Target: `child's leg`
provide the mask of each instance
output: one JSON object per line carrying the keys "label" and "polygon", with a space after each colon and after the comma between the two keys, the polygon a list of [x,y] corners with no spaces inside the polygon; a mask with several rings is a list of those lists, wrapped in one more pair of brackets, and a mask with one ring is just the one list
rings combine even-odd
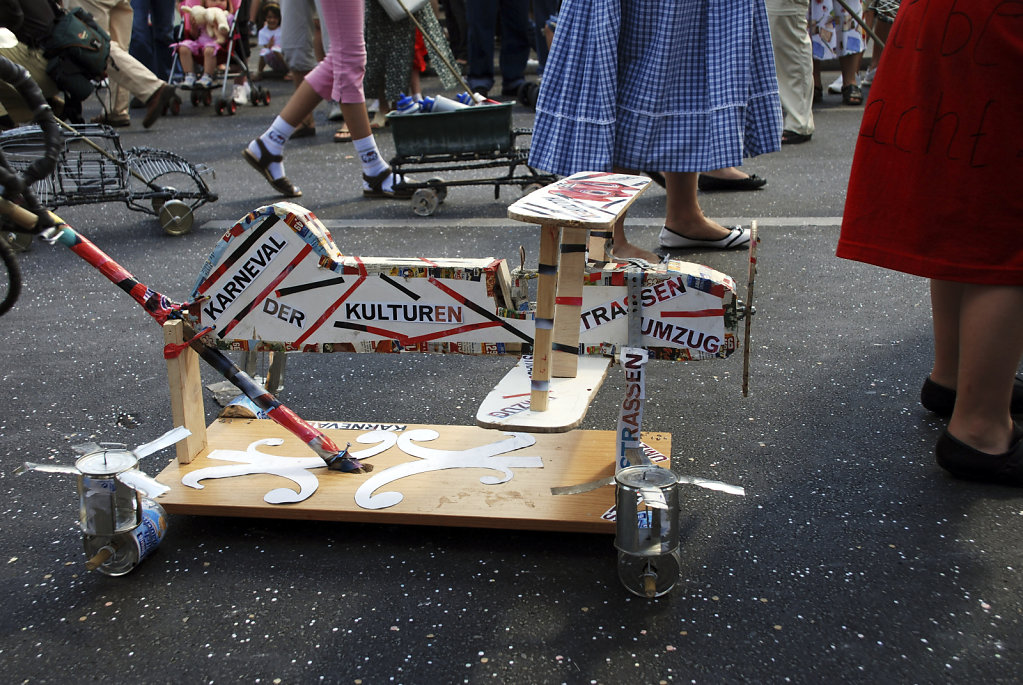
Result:
{"label": "child's leg", "polygon": [[181,45],[178,49],[180,64],[183,76],[183,85],[187,88],[191,88],[195,81],[195,74],[194,72],[195,64],[192,52],[189,46]]}
{"label": "child's leg", "polygon": [[216,73],[216,46],[209,45],[204,48],[203,54],[204,60],[204,72],[212,77],[212,75]]}
{"label": "child's leg", "polygon": [[178,47],[179,59],[183,73],[187,75],[194,72],[194,59],[191,51],[189,47],[183,45]]}

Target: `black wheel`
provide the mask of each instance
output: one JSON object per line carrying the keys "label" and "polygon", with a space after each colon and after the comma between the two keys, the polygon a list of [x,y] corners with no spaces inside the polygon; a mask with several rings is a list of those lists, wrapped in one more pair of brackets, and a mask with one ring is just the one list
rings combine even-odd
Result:
{"label": "black wheel", "polygon": [[8,312],[13,306],[21,291],[22,279],[20,268],[13,250],[2,236],[0,239],[0,316]]}
{"label": "black wheel", "polygon": [[437,195],[438,202],[443,203],[447,196],[447,188],[444,184],[444,179],[440,177],[432,177],[427,182]]}
{"label": "black wheel", "polygon": [[190,100],[193,107],[198,107],[200,103],[200,96],[198,91],[192,90],[190,96]]}
{"label": "black wheel", "polygon": [[236,114],[237,110],[237,105],[233,99],[228,101],[227,105],[228,115],[232,115]]}

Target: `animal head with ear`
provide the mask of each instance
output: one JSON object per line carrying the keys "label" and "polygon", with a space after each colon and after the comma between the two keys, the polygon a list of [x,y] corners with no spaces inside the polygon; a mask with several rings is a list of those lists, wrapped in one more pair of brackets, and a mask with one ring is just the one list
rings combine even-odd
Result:
{"label": "animal head with ear", "polygon": [[194,25],[204,29],[209,36],[215,39],[221,44],[225,43],[230,33],[229,15],[225,9],[213,7],[209,8],[198,5],[194,6],[185,6],[181,7],[182,16],[189,14]]}

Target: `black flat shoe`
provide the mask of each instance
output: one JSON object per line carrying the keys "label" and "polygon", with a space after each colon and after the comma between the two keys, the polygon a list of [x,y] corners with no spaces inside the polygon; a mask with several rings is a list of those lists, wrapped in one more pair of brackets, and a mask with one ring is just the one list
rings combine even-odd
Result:
{"label": "black flat shoe", "polygon": [[810,141],[812,137],[812,134],[802,134],[789,130],[785,130],[782,132],[781,143],[782,145],[797,144],[801,144]]}
{"label": "black flat shoe", "polygon": [[[956,399],[956,390],[937,384],[928,375],[921,389],[920,402],[924,408],[940,416],[949,417],[953,412]],[[1016,376],[1014,383],[1010,407],[1010,413],[1014,416],[1023,415],[1023,378]]]}
{"label": "black flat shoe", "polygon": [[749,191],[756,190],[766,185],[767,180],[754,174],[742,179],[722,179],[701,173],[698,177],[698,186],[700,190],[707,191]]}
{"label": "black flat shoe", "polygon": [[994,455],[979,451],[967,445],[944,430],[935,447],[935,453],[937,464],[955,477],[1012,486],[1023,486],[1023,427],[1015,424],[1009,450],[1002,454]]}

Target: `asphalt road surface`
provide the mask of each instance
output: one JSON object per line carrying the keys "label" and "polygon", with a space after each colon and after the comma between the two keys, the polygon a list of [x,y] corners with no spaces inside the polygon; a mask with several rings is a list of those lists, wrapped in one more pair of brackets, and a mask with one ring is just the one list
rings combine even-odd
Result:
{"label": "asphalt road surface", "polygon": [[[132,573],[116,579],[85,570],[73,478],[39,473],[13,475],[20,462],[72,463],[72,445],[91,440],[141,444],[172,428],[160,330],[122,293],[63,247],[38,243],[20,257],[27,289],[13,311],[1,319],[0,514],[1,658],[5,682],[282,683],[655,683],[824,682],[881,683],[1017,682],[1021,671],[1021,501],[1016,490],[952,481],[937,468],[931,450],[944,424],[919,406],[918,391],[930,365],[930,321],[926,281],[834,258],[851,156],[862,111],[829,96],[818,111],[813,141],[749,161],[747,169],[769,179],[762,191],[701,195],[705,213],[727,224],[759,221],[761,236],[749,398],[741,397],[741,354],[722,361],[651,366],[644,427],[672,433],[675,471],[743,486],[745,498],[692,488],[682,490],[682,571],[676,589],[655,601],[632,596],[619,584],[611,536],[175,515],[161,546]],[[180,238],[164,235],[154,217],[116,202],[64,207],[58,213],[142,280],[177,299],[188,296],[202,263],[226,228],[250,210],[274,200],[273,190],[240,158],[243,146],[266,127],[285,102],[291,85],[272,80],[270,107],[243,106],[234,117],[189,105],[145,131],[137,109],[132,127],[119,131],[122,145],[161,148],[212,167],[218,201],[197,209],[195,229]],[[334,128],[320,107],[317,136],[288,144],[287,173],[306,192],[300,202],[322,218],[345,254],[516,257],[523,244],[535,264],[535,230],[505,218],[516,189],[454,187],[433,217],[417,217],[407,202],[362,199],[353,148],[330,140]],[[291,355],[282,399],[304,418],[471,425],[477,404],[512,363],[489,358]],[[653,248],[664,209],[664,192],[654,187],[637,202],[627,224],[635,242]],[[623,378],[613,371],[582,427],[613,430]],[[744,286],[747,252],[676,252],[731,274]],[[531,112],[516,105],[515,125],[531,126]],[[378,135],[385,155],[394,152],[388,129]],[[219,409],[207,393],[207,420]],[[219,380],[204,368],[204,383]]]}

